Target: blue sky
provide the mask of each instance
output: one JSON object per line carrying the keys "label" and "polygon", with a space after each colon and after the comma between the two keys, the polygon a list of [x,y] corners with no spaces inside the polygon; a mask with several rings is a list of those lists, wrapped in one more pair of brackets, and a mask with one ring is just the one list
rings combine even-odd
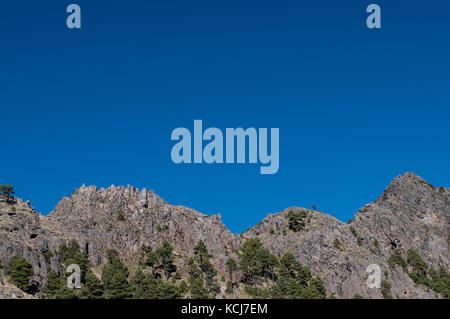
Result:
{"label": "blue sky", "polygon": [[[107,187],[112,184],[151,188],[168,202],[191,207],[205,214],[221,213],[224,223],[235,233],[255,224],[267,215],[291,206],[316,207],[347,222],[361,206],[376,199],[394,177],[408,171],[413,171],[437,186],[450,186],[450,19],[450,3],[446,1],[321,1],[43,1],[4,2],[0,7],[0,121],[3,132],[0,149],[0,183],[14,184],[18,196],[31,201],[38,211],[48,214],[59,200],[84,183]],[[280,171],[274,175],[259,175],[259,165],[175,165],[170,158],[172,130],[178,127],[192,128],[194,119],[202,119],[204,127],[276,127],[280,128]],[[65,27],[66,5],[77,2],[82,8],[82,30],[70,30]],[[369,30],[365,25],[365,9],[369,3],[378,3],[382,10],[382,30]]]}

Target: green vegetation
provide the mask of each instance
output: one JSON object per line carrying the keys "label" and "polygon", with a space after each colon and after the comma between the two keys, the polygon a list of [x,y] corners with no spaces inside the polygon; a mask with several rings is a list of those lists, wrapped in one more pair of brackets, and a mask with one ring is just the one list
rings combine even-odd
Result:
{"label": "green vegetation", "polygon": [[335,238],[334,242],[333,240],[333,245],[337,250],[342,251],[341,243],[338,238]]}
{"label": "green vegetation", "polygon": [[432,290],[438,293],[443,297],[449,300],[450,296],[450,273],[443,267],[441,267],[439,271],[439,272],[434,269],[430,269],[429,274],[430,278],[429,285]]}
{"label": "green vegetation", "polygon": [[409,275],[413,281],[417,284],[428,285],[427,271],[428,267],[426,263],[420,257],[417,252],[412,249],[409,249],[407,253],[407,262],[409,266],[413,269],[409,272]]}
{"label": "green vegetation", "polygon": [[230,290],[232,290],[229,292],[233,292],[233,272],[237,270],[237,264],[235,260],[231,258],[229,258],[226,263],[226,267],[229,273]]}
{"label": "green vegetation", "polygon": [[9,184],[4,184],[6,185],[0,185],[0,195],[6,197],[6,200],[9,204],[13,198],[13,194],[15,194],[15,192],[13,186]]}
{"label": "green vegetation", "polygon": [[381,292],[383,296],[384,299],[393,299],[392,295],[391,294],[391,285],[388,281],[384,280],[382,281],[381,282]]}
{"label": "green vegetation", "polygon": [[282,298],[319,299],[324,299],[326,295],[322,280],[317,277],[313,277],[309,268],[303,266],[297,261],[295,259],[292,253],[285,253],[280,260],[279,275],[276,280],[274,286],[272,286],[271,293],[273,298]]}
{"label": "green vegetation", "polygon": [[125,219],[125,214],[123,210],[121,209],[119,210],[118,210],[116,214],[117,214],[117,221],[124,221]]}
{"label": "green vegetation", "polygon": [[353,299],[365,299],[359,294],[355,294],[353,297]]}
{"label": "green vegetation", "polygon": [[[80,251],[78,243],[73,240],[68,244],[61,245],[58,253],[62,262],[61,267],[63,269],[72,263],[78,264],[81,270],[82,284],[81,289],[74,290],[67,287],[66,278],[59,275],[55,271],[50,272],[46,283],[43,289],[44,297],[50,299],[121,299],[125,298],[146,299],[159,299],[180,298],[187,290],[186,281],[181,281],[179,287],[168,283],[169,276],[177,269],[173,264],[174,258],[172,252],[172,247],[168,242],[164,242],[162,246],[155,251],[144,245],[140,248],[144,255],[140,263],[141,267],[131,276],[127,266],[122,261],[117,251],[112,249],[107,251],[108,263],[103,267],[100,280],[92,271],[88,259],[87,252]],[[178,274],[172,278],[174,282],[182,278]]]}
{"label": "green vegetation", "polygon": [[31,278],[34,274],[32,265],[24,258],[12,257],[6,267],[5,272],[10,278],[11,282],[19,288],[25,292],[29,293],[33,292],[31,290],[32,287],[30,283]]}
{"label": "green vegetation", "polygon": [[259,239],[255,238],[249,238],[244,244],[242,250],[242,255],[240,259],[239,267],[242,273],[242,281],[247,284],[255,285],[259,283],[262,278],[274,278],[274,274],[273,270],[277,263],[277,259],[274,255],[270,254],[268,250],[263,247]]}
{"label": "green vegetation", "polygon": [[305,219],[307,215],[307,211],[300,211],[300,212],[290,210],[286,216],[287,220],[288,218],[289,229],[295,232],[297,232],[301,230],[305,227],[305,223],[304,219]]}
{"label": "green vegetation", "polygon": [[142,269],[138,269],[130,281],[130,284],[132,292],[132,298],[139,299],[172,299],[179,298],[181,293],[183,293],[186,289],[184,285],[180,285],[180,288],[166,282],[164,282],[160,276],[155,276],[151,274],[143,274]]}
{"label": "green vegetation", "polygon": [[204,290],[208,296],[213,298],[220,292],[220,288],[217,283],[215,277],[217,273],[210,261],[211,256],[209,253],[206,246],[201,239],[197,244],[194,249],[194,263],[191,264],[192,269],[198,269],[198,278],[202,281],[196,280],[194,286],[204,283]]}
{"label": "green vegetation", "polygon": [[97,278],[93,272],[89,270],[86,275],[85,278],[85,283],[83,288],[81,289],[80,294],[83,299],[103,299],[104,297],[104,286],[100,279]]}
{"label": "green vegetation", "polygon": [[395,249],[391,255],[388,260],[389,267],[392,269],[397,265],[403,268],[403,270],[406,270],[406,262],[398,249]]}
{"label": "green vegetation", "polygon": [[160,262],[159,268],[163,269],[165,274],[166,280],[168,280],[169,279],[172,272],[176,272],[176,267],[173,263],[174,259],[173,252],[173,248],[168,241],[164,241],[161,247],[156,250],[156,254],[158,259]]}
{"label": "green vegetation", "polygon": [[[215,298],[220,292],[217,273],[211,260],[212,256],[204,242],[200,240],[194,248],[192,256],[184,263],[187,274],[177,271],[172,246],[166,240],[156,249],[143,245],[138,268],[132,274],[115,249],[107,250],[108,263],[102,267],[100,278],[91,269],[88,252],[80,248],[77,241],[73,240],[59,246],[59,252],[54,252],[61,262],[62,273],[51,271],[42,290],[44,298],[51,299],[122,299],[126,298],[147,299],[193,298],[200,299]],[[321,299],[327,298],[322,279],[313,276],[309,268],[301,265],[291,252],[277,257],[264,248],[259,239],[251,238],[244,243],[241,251],[233,251],[240,259],[228,258],[226,264],[229,280],[221,276],[222,283],[226,283],[226,294],[233,294],[239,287],[239,283],[244,284],[243,290],[253,297],[262,298],[288,298]],[[25,259],[14,257],[6,268],[12,282],[25,291],[31,291],[30,279],[33,274],[32,266]],[[80,265],[81,275],[81,287],[77,289],[68,288],[65,270],[70,263]],[[437,286],[442,286],[438,273],[433,283]]]}
{"label": "green vegetation", "polygon": [[48,299],[55,298],[58,292],[63,285],[63,281],[55,271],[51,271],[48,275],[47,281],[43,289],[44,297]]}
{"label": "green vegetation", "polygon": [[362,238],[358,236],[357,239],[357,244],[360,246],[362,246],[362,243],[363,239]]}
{"label": "green vegetation", "polygon": [[[326,295],[322,280],[317,277],[313,277],[309,268],[301,265],[294,257],[292,253],[286,253],[279,259],[263,247],[259,239],[251,238],[244,243],[240,260],[239,267],[242,273],[241,281],[245,284],[245,291],[252,296],[256,298],[290,298],[313,299],[324,299]],[[264,282],[268,282],[267,288],[259,288],[259,285]]]}
{"label": "green vegetation", "polygon": [[352,234],[357,240],[357,244],[360,246],[362,246],[363,238],[359,236],[354,228],[355,227],[350,226],[349,229]]}
{"label": "green vegetation", "polygon": [[409,249],[407,252],[407,257],[406,262],[399,250],[394,250],[393,254],[389,258],[388,263],[392,269],[396,264],[402,267],[402,268],[417,285],[421,285],[436,292],[445,298],[450,298],[450,273],[442,267],[437,271],[427,264],[414,249]]}
{"label": "green vegetation", "polygon": [[143,245],[141,249],[145,254],[146,258],[144,262],[144,266],[150,267],[152,272],[153,277],[155,275],[155,271],[158,266],[159,261],[159,257],[158,253],[154,252],[151,247],[150,247]]}
{"label": "green vegetation", "polygon": [[61,244],[59,247],[59,254],[61,261],[62,265],[64,269],[71,264],[76,264],[80,267],[81,273],[81,282],[85,284],[85,277],[90,268],[90,263],[88,259],[88,255],[86,251],[81,251],[79,244],[76,240],[71,240],[69,245],[65,244]]}
{"label": "green vegetation", "polygon": [[128,281],[129,271],[125,264],[120,260],[118,252],[111,249],[107,251],[108,263],[109,264],[105,265],[102,271],[102,281],[105,286],[105,294],[108,299],[118,299],[130,297],[132,296],[131,288]]}

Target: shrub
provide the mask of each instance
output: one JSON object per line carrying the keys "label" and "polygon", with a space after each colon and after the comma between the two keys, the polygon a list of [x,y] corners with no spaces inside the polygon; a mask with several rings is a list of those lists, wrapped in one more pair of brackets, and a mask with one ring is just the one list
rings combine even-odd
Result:
{"label": "shrub", "polygon": [[360,246],[362,246],[362,243],[363,239],[362,238],[358,236],[357,239],[357,244]]}
{"label": "shrub", "polygon": [[427,265],[421,258],[415,250],[411,249],[409,249],[407,255],[407,262],[411,267],[412,265],[412,270],[409,274],[409,275],[413,281],[417,284],[421,284],[428,285],[427,272],[428,267]]}
{"label": "shrub", "polygon": [[391,285],[388,281],[384,280],[381,283],[381,292],[383,296],[384,299],[393,299],[392,295],[391,294]]}
{"label": "shrub", "polygon": [[438,273],[434,268],[430,270],[429,274],[431,278],[430,282],[430,286],[432,290],[442,295],[446,299],[450,298],[450,273],[443,267],[441,267]]}
{"label": "shrub", "polygon": [[352,234],[355,238],[357,237],[357,233],[355,229],[353,228],[355,227],[350,226],[349,229]]}
{"label": "shrub", "polygon": [[288,220],[289,228],[289,229],[295,231],[293,232],[298,232],[304,228],[305,224],[304,220],[307,215],[306,211],[299,211],[301,212],[295,211],[289,211],[287,215],[286,216]]}
{"label": "shrub", "polygon": [[340,251],[342,251],[341,243],[338,238],[335,238],[334,243],[333,241],[333,246]]}
{"label": "shrub", "polygon": [[406,263],[399,250],[395,249],[391,255],[388,260],[389,267],[392,269],[396,266],[394,265],[399,265],[404,270],[406,270]]}
{"label": "shrub", "polygon": [[120,221],[124,221],[125,219],[125,214],[121,208],[118,212],[117,210],[117,220]]}

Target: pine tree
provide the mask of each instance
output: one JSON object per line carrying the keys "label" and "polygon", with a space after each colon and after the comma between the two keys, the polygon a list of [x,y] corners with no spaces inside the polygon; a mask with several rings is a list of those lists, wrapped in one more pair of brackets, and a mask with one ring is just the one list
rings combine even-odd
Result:
{"label": "pine tree", "polygon": [[30,292],[31,288],[30,280],[34,273],[32,265],[24,258],[12,257],[8,264],[6,268],[6,273],[10,278],[12,283],[22,290],[26,292]]}
{"label": "pine tree", "polygon": [[71,289],[66,286],[67,285],[62,285],[58,291],[55,297],[57,299],[78,299],[78,295],[76,294],[74,289]]}
{"label": "pine tree", "polygon": [[174,261],[173,252],[173,248],[168,241],[164,241],[161,247],[157,249],[156,253],[161,263],[160,267],[163,269],[167,280],[170,278],[171,273],[176,271],[176,267],[173,263]]}
{"label": "pine tree", "polygon": [[64,267],[65,268],[71,264],[75,264],[79,266],[81,271],[80,277],[81,283],[85,283],[85,278],[86,274],[90,271],[90,263],[88,257],[87,251],[81,251],[80,247],[77,241],[73,239],[69,245],[63,244],[59,246],[59,254],[61,258],[61,261]]}
{"label": "pine tree", "polygon": [[237,265],[236,261],[232,258],[229,258],[226,263],[226,267],[229,273],[229,279],[231,284],[231,288],[230,289],[232,293],[233,291],[233,272],[237,269]]}
{"label": "pine tree", "polygon": [[104,287],[103,283],[99,280],[91,270],[89,270],[86,275],[85,278],[85,283],[80,292],[80,296],[85,299],[103,299],[104,297]]}
{"label": "pine tree", "polygon": [[63,284],[63,280],[61,278],[55,271],[51,271],[48,275],[47,281],[43,289],[44,297],[48,299],[52,299],[55,298]]}
{"label": "pine tree", "polygon": [[267,249],[263,247],[259,239],[257,238],[248,238],[244,244],[242,250],[242,255],[239,263],[239,267],[242,272],[242,279],[244,283],[256,285],[262,277],[274,278],[275,276],[274,269],[278,263],[277,258],[271,255]]}
{"label": "pine tree", "polygon": [[289,211],[286,217],[288,219],[289,229],[295,231],[293,232],[298,232],[304,228],[305,224],[304,220],[307,214],[306,211],[299,211],[301,212],[295,211]]}
{"label": "pine tree", "polygon": [[6,199],[7,203],[10,203],[12,198],[13,198],[13,194],[15,194],[15,192],[12,185],[8,184],[4,185],[0,185],[0,195],[2,195],[7,198]]}
{"label": "pine tree", "polygon": [[145,265],[151,267],[152,273],[154,276],[155,274],[155,269],[158,264],[159,260],[158,254],[157,253],[152,251],[150,247],[150,250],[146,253],[146,257],[147,257],[145,261]]}
{"label": "pine tree", "polygon": [[212,293],[214,296],[221,291],[215,279],[217,273],[214,267],[210,261],[210,257],[213,257],[209,253],[205,244],[201,239],[197,244],[194,249],[195,261],[197,265],[200,270],[200,277],[204,280],[205,284],[205,288],[208,293]]}
{"label": "pine tree", "polygon": [[186,282],[183,279],[179,285],[178,290],[178,294],[179,292],[180,297],[183,297],[188,290],[188,286]]}
{"label": "pine tree", "polygon": [[132,297],[132,293],[130,285],[128,281],[128,277],[129,273],[128,269],[119,258],[119,253],[115,250],[111,249],[107,251],[108,260],[108,264],[104,266],[102,273],[102,281],[104,284],[106,297],[110,299],[120,299]]}
{"label": "pine tree", "polygon": [[325,289],[323,285],[323,281],[318,277],[313,277],[309,283],[309,286],[304,288],[302,292],[301,297],[303,299],[324,299],[326,298],[326,294]]}
{"label": "pine tree", "polygon": [[202,278],[198,277],[190,276],[189,283],[190,297],[193,299],[208,299],[209,295],[207,290],[204,286],[204,282]]}
{"label": "pine tree", "polygon": [[416,284],[421,284],[428,285],[427,271],[428,267],[427,265],[416,251],[412,249],[409,249],[407,253],[407,262],[411,267],[412,265],[412,270],[409,274],[409,275]]}
{"label": "pine tree", "polygon": [[141,269],[139,268],[131,279],[130,284],[132,288],[133,294],[133,298],[136,299],[145,299],[149,298],[150,291],[149,282],[147,278],[143,273]]}

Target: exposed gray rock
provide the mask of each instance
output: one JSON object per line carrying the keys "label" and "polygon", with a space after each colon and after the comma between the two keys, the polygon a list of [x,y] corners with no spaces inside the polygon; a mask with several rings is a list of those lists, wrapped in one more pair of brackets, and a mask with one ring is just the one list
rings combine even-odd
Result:
{"label": "exposed gray rock", "polygon": [[[112,186],[106,189],[83,185],[68,197],[63,198],[48,216],[39,215],[29,203],[18,199],[12,205],[0,197],[0,263],[5,266],[13,256],[24,257],[32,264],[35,272],[34,280],[41,288],[51,269],[60,272],[57,251],[60,244],[71,239],[76,239],[87,252],[94,267],[106,263],[106,250],[114,247],[129,264],[136,263],[141,254],[140,249],[142,243],[157,249],[165,239],[173,245],[178,267],[183,271],[185,262],[199,240],[203,240],[214,257],[213,262],[220,275],[228,276],[224,266],[229,257],[237,258],[234,251],[240,249],[245,239],[251,237],[258,237],[271,252],[280,256],[287,252],[292,252],[296,258],[323,279],[327,292],[341,298],[351,298],[356,293],[369,298],[383,298],[379,289],[367,288],[367,266],[374,263],[380,266],[383,279],[392,283],[391,294],[396,298],[434,298],[439,296],[415,285],[407,274],[399,267],[390,270],[387,261],[393,250],[398,248],[404,255],[409,248],[414,248],[426,262],[435,268],[442,267],[449,269],[450,190],[446,188],[435,188],[413,173],[407,173],[396,178],[376,201],[361,208],[352,221],[346,224],[329,215],[316,211],[293,207],[267,217],[241,236],[231,233],[222,222],[220,215],[207,216],[186,207],[170,205],[152,191],[132,187]],[[305,228],[297,232],[289,230],[286,214],[290,211],[306,210]],[[11,293],[4,293],[0,285],[0,293],[12,297]],[[19,294],[25,298],[31,297],[25,294]]]}

